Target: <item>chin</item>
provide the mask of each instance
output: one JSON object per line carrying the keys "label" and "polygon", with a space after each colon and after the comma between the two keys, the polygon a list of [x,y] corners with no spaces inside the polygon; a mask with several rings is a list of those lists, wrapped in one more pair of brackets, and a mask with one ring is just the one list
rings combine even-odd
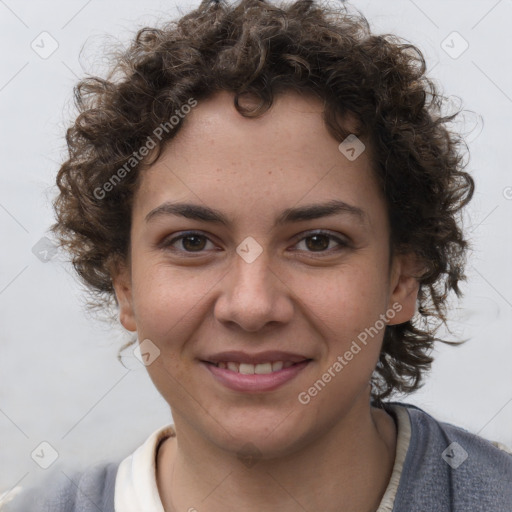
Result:
{"label": "chin", "polygon": [[307,442],[308,437],[314,438],[314,434],[304,421],[297,421],[294,414],[283,415],[282,410],[280,415],[269,415],[266,419],[253,415],[245,415],[241,422],[222,421],[222,427],[215,429],[219,436],[214,442],[224,449],[234,453],[238,456],[248,452],[249,457],[253,451],[262,459],[270,459],[283,457],[294,452]]}

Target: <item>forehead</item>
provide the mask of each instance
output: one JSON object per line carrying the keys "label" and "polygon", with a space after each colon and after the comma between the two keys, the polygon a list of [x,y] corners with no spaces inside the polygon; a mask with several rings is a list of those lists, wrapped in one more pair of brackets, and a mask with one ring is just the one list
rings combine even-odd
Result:
{"label": "forehead", "polygon": [[[290,90],[275,96],[271,107],[261,115],[254,117],[245,117],[236,110],[234,103],[234,94],[226,91],[219,91],[199,103],[186,117],[184,125],[176,138],[171,142],[171,146],[181,143],[209,148],[215,150],[222,145],[236,147],[239,153],[246,151],[248,156],[257,155],[259,159],[272,158],[272,154],[289,152],[290,156],[297,152],[302,156],[318,157],[325,147],[329,146],[331,150],[339,144],[328,131],[323,118],[325,103],[313,94],[301,94]],[[257,106],[260,102],[259,98],[244,95],[239,98],[239,104],[243,107],[251,108]],[[348,117],[339,119],[342,125],[348,129],[355,127],[355,119]],[[237,146],[242,141],[243,147]]]}
{"label": "forehead", "polygon": [[[274,214],[299,203],[309,204],[334,200],[340,200],[358,207],[379,203],[379,195],[371,167],[369,152],[365,150],[355,159],[350,159],[338,149],[339,143],[326,128],[323,115],[324,103],[315,97],[288,92],[277,97],[269,110],[259,117],[243,117],[235,108],[233,94],[222,91],[201,102],[188,114],[180,131],[168,144],[158,161],[144,171],[136,201],[146,212],[166,201],[192,199],[197,203],[203,203],[213,208],[227,210],[227,206],[245,209],[257,207],[263,215],[270,213]],[[346,120],[345,126],[350,126],[350,120]]]}

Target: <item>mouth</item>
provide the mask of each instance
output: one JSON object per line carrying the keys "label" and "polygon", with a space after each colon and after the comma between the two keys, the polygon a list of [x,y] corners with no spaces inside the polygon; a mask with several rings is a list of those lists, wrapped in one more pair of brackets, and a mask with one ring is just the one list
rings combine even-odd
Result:
{"label": "mouth", "polygon": [[205,361],[205,363],[216,366],[217,368],[226,369],[230,371],[246,375],[263,375],[278,372],[282,370],[309,360],[311,359],[306,359],[300,362],[284,361],[281,360],[277,361],[270,361],[256,364],[248,363],[241,363],[233,361],[221,361],[217,363]]}
{"label": "mouth", "polygon": [[217,354],[200,362],[207,369],[217,382],[233,391],[255,393],[275,390],[290,381],[302,372],[313,360],[297,354],[270,352],[253,355],[236,352]]}

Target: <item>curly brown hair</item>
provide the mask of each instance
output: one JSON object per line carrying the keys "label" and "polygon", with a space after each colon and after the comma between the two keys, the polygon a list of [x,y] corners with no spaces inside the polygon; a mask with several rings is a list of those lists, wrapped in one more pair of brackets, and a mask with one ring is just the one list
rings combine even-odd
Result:
{"label": "curly brown hair", "polygon": [[[111,278],[118,262],[126,260],[129,248],[132,201],[143,169],[157,160],[165,144],[176,135],[185,121],[180,118],[176,125],[155,137],[155,128],[167,122],[191,97],[199,101],[222,89],[235,94],[235,106],[241,115],[256,117],[269,110],[276,95],[291,90],[317,95],[325,102],[325,125],[340,142],[349,134],[337,121],[339,115],[349,115],[357,120],[356,136],[366,137],[372,150],[376,178],[386,199],[391,229],[390,246],[393,252],[415,253],[426,269],[419,277],[418,312],[411,321],[386,327],[380,359],[372,377],[372,396],[376,404],[395,391],[409,393],[419,387],[434,358],[429,356],[435,340],[438,327],[446,322],[447,298],[452,290],[460,297],[459,281],[463,279],[467,247],[461,227],[461,209],[470,201],[474,190],[474,180],[464,170],[463,149],[467,149],[461,135],[450,132],[449,124],[458,113],[442,114],[445,99],[426,75],[426,65],[421,50],[394,35],[373,35],[364,16],[342,7],[321,6],[313,0],[300,0],[280,7],[262,0],[243,0],[236,5],[204,0],[199,7],[175,21],[163,23],[160,28],[141,28],[127,50],[113,52],[113,62],[105,78],[94,76],[81,80],[75,87],[75,101],[79,114],[65,135],[70,155],[58,171],[57,184],[60,192],[54,203],[58,223],[51,227],[62,245],[71,253],[73,266],[93,294],[92,304],[115,312],[117,305]],[[262,103],[254,110],[246,110],[237,102],[243,93],[257,94]],[[133,157],[151,139],[154,147],[149,156],[134,164]],[[126,172],[107,192],[104,186],[123,166]]]}

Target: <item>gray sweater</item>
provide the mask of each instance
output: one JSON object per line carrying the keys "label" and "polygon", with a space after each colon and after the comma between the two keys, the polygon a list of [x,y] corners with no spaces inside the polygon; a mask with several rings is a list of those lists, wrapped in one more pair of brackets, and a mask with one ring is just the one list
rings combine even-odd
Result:
{"label": "gray sweater", "polygon": [[[409,404],[398,404],[406,407],[411,421],[411,437],[394,503],[393,512],[512,512],[512,455],[499,449],[487,441],[458,427],[438,421],[422,410]],[[5,508],[6,512],[115,512],[114,505],[115,479],[119,463],[99,464],[87,470],[69,475],[62,473],[49,485],[21,493]],[[345,511],[340,504],[340,512]]]}

